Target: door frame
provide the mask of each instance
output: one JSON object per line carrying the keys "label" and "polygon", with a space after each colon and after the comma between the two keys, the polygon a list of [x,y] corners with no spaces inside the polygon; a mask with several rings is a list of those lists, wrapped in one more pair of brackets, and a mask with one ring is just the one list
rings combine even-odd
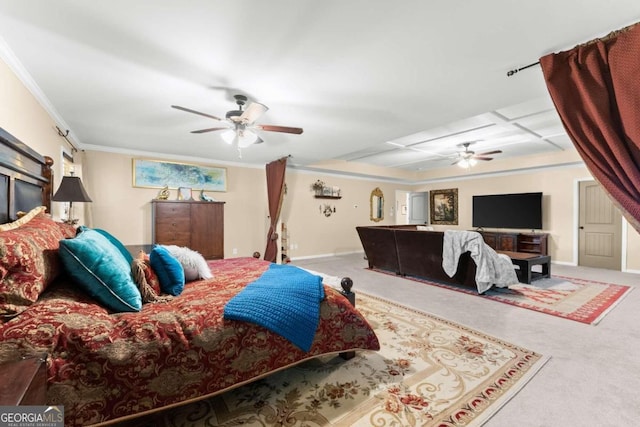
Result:
{"label": "door frame", "polygon": [[[573,259],[571,264],[575,266],[579,265],[579,213],[580,202],[579,198],[580,190],[580,182],[591,181],[595,181],[594,177],[586,177],[582,178],[578,178],[574,180],[573,203]],[[628,223],[623,214],[622,218],[621,231],[621,261],[620,272],[627,272],[627,241]]]}

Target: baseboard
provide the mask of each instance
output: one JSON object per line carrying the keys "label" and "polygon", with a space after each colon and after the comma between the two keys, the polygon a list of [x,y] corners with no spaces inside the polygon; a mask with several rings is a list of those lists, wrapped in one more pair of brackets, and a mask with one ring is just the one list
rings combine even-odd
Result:
{"label": "baseboard", "polygon": [[573,262],[559,261],[553,261],[552,259],[551,264],[555,264],[560,265],[577,267],[578,266],[577,263]]}
{"label": "baseboard", "polygon": [[[575,267],[579,267],[578,263],[573,262],[555,261],[551,261],[552,264]],[[630,269],[623,269],[619,272],[634,274],[640,274],[640,270]]]}
{"label": "baseboard", "polygon": [[313,259],[331,257],[344,255],[357,254],[364,254],[364,250],[359,250],[355,251],[339,252],[334,253],[324,254],[311,255],[307,256],[293,257],[290,258],[292,261],[301,260]]}

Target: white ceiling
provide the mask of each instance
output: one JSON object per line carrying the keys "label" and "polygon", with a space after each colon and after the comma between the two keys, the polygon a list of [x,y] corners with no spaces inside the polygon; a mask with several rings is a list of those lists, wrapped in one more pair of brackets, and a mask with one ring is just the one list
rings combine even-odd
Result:
{"label": "white ceiling", "polygon": [[[507,71],[536,62],[541,55],[569,48],[640,20],[639,0],[541,0],[521,2],[510,0],[407,0],[401,1],[361,0],[297,1],[127,0],[91,1],[75,0],[0,0],[0,35],[5,41],[4,58],[14,55],[49,102],[61,128],[70,130],[70,137],[81,148],[161,153],[211,160],[262,164],[290,153],[293,164],[304,165],[335,159],[413,170],[451,167],[452,157],[461,142],[477,141],[471,148],[477,152],[502,150],[501,158],[573,149],[550,102],[539,65],[507,77]],[[218,133],[190,134],[191,130],[218,126],[221,122],[169,108],[174,104],[222,117],[235,106],[232,95],[240,93],[271,108],[257,123],[303,127],[303,135],[262,132],[265,143],[244,149],[240,160],[237,151],[223,142]]]}

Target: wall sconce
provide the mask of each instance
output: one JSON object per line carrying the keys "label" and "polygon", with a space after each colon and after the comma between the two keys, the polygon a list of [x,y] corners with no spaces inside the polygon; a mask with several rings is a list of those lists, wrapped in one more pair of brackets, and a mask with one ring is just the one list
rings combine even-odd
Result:
{"label": "wall sconce", "polygon": [[92,202],[91,198],[88,195],[79,177],[73,176],[72,172],[70,176],[64,176],[58,189],[52,199],[53,201],[62,202],[69,202],[69,209],[68,218],[63,222],[74,225],[79,221],[73,218],[73,202]]}
{"label": "wall sconce", "polygon": [[327,217],[331,216],[331,214],[336,212],[336,209],[334,205],[333,209],[330,205],[326,204],[324,206],[324,209],[322,205],[320,205],[319,209],[321,213],[322,213]]}

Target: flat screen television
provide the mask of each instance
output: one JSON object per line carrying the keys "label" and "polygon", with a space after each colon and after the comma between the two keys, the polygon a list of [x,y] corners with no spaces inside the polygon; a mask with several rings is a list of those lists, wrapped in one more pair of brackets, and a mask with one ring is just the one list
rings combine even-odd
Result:
{"label": "flat screen television", "polygon": [[521,229],[542,229],[542,192],[530,193],[505,194],[473,196],[472,226],[478,228],[498,228]]}

